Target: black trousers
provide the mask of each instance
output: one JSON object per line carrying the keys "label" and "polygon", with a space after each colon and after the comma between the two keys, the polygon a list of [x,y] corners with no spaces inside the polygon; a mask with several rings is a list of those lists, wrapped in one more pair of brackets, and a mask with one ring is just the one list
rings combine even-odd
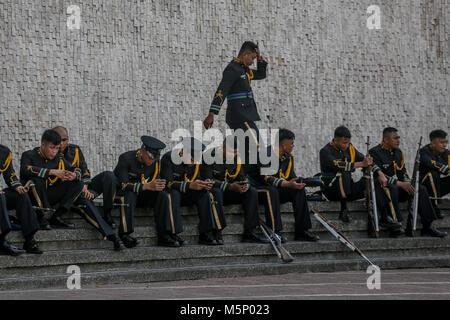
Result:
{"label": "black trousers", "polygon": [[85,198],[82,194],[75,202],[71,210],[78,214],[87,222],[100,232],[105,238],[112,236],[114,232],[110,225],[105,222],[101,215],[99,211],[92,201]]}
{"label": "black trousers", "polygon": [[173,198],[172,194],[166,191],[143,191],[138,194],[134,192],[126,191],[123,196],[118,198],[125,204],[128,204],[128,207],[120,206],[121,214],[119,230],[119,235],[134,233],[134,212],[137,207],[148,208],[154,208],[155,223],[158,234],[160,235],[164,233],[177,234],[183,231],[180,210],[174,210]]}
{"label": "black trousers", "polygon": [[91,190],[98,194],[98,195],[103,194],[103,209],[105,215],[110,214],[113,209],[114,198],[116,194],[117,189],[118,181],[116,177],[113,172],[109,171],[105,171],[93,177],[89,186],[89,190]]}
{"label": "black trousers", "polygon": [[[410,195],[405,191],[401,188],[396,185],[389,184],[386,191],[384,188],[385,195],[387,192],[387,197],[377,197],[377,203],[378,207],[387,210],[387,206],[390,206],[389,199],[392,200],[392,207],[389,209],[394,212],[397,217],[398,221],[403,221],[403,218],[399,208],[399,203],[402,202],[408,201]],[[429,195],[425,186],[419,183],[419,193],[418,210],[418,214],[420,215],[422,224],[424,228],[429,227],[433,221],[437,219],[434,209],[430,200]]]}
{"label": "black trousers", "polygon": [[31,195],[31,199],[34,204],[40,207],[49,208],[59,203],[59,207],[65,209],[65,211],[69,211],[73,204],[75,200],[79,197],[81,193],[84,185],[80,182],[75,180],[71,181],[58,182],[54,185],[46,186],[46,182],[41,178],[32,178],[32,180],[35,185],[34,190],[32,187]]}
{"label": "black trousers", "polygon": [[194,190],[188,190],[185,194],[177,190],[171,190],[173,208],[173,212],[177,212],[176,215],[181,217],[181,207],[196,205],[197,207],[199,218],[199,232],[202,234],[213,231],[223,230],[226,226],[226,222],[224,214],[222,193],[218,188],[213,188],[209,191],[203,190],[198,191]]}
{"label": "black trousers", "polygon": [[[234,123],[229,123],[230,128],[234,130],[241,129],[247,134],[245,139],[244,152],[245,160],[244,169],[247,174],[251,176],[255,176],[259,174],[258,170],[259,154],[259,150],[263,150],[263,145],[261,144],[259,130],[254,121],[248,121],[250,122]],[[257,150],[256,157],[249,156],[251,152],[256,152]],[[249,160],[256,161],[255,163],[251,164]],[[253,129],[250,132],[249,129]]]}
{"label": "black trousers", "polygon": [[[427,189],[429,195],[435,198],[439,198],[444,196],[450,193],[450,176],[442,177],[439,172],[435,171],[431,171],[423,177],[421,181]],[[432,202],[434,208],[437,209],[439,201],[435,199]]]}
{"label": "black trousers", "polygon": [[326,198],[332,201],[354,201],[365,197],[366,180],[363,176],[358,182],[354,182],[350,172],[345,172],[338,176],[334,180],[328,181],[324,183],[323,192],[325,194]]}
{"label": "black trousers", "polygon": [[258,186],[258,196],[260,204],[264,205],[265,211],[266,224],[270,227],[276,232],[280,232],[283,228],[281,217],[280,200],[280,196],[277,188],[273,186],[264,186],[260,185],[262,186]]}
{"label": "black trousers", "polygon": [[225,190],[223,193],[223,205],[238,204],[242,204],[244,211],[244,233],[247,234],[252,233],[259,224],[258,194],[258,189],[251,187],[244,193],[235,192],[230,190]]}
{"label": "black trousers", "polygon": [[17,217],[21,223],[23,235],[26,237],[32,236],[40,229],[36,213],[32,207],[31,201],[27,193],[22,195],[21,195],[16,191],[12,188],[3,189],[4,193],[0,195],[0,230],[2,235],[6,235],[10,231],[11,227],[8,214],[8,210],[12,210],[15,209]]}

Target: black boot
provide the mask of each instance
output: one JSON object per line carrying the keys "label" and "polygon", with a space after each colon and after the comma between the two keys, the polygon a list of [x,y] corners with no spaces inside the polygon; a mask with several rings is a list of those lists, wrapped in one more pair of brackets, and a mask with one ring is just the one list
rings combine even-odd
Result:
{"label": "black boot", "polygon": [[23,248],[27,253],[32,254],[43,254],[43,252],[39,247],[37,242],[32,236],[31,238],[27,238],[24,244]]}
{"label": "black boot", "polygon": [[115,252],[116,251],[120,251],[125,249],[125,247],[122,241],[119,237],[114,234],[115,235],[108,236],[108,238],[107,239],[112,242],[113,242]]}
{"label": "black boot", "polygon": [[320,238],[312,233],[308,231],[304,231],[296,235],[295,238],[296,241],[301,241],[316,242],[320,240]]}
{"label": "black boot", "polygon": [[71,223],[69,223],[63,220],[61,217],[57,216],[53,216],[48,222],[49,222],[52,228],[72,229],[76,228],[75,227],[75,225]]}
{"label": "black boot", "polygon": [[261,237],[254,232],[248,232],[244,233],[242,238],[242,242],[249,243],[269,243],[269,240],[265,238]]}
{"label": "black boot", "polygon": [[5,240],[2,240],[0,244],[0,255],[7,255],[14,256],[18,256],[24,253],[25,253],[25,251],[17,248]]}
{"label": "black boot", "polygon": [[187,245],[188,243],[189,242],[183,239],[179,236],[176,234],[170,234],[171,238],[178,242],[180,245],[181,246]]}
{"label": "black boot", "polygon": [[180,247],[180,246],[179,242],[172,238],[169,234],[165,233],[163,234],[158,236],[158,243],[157,241],[158,246],[171,247]]}
{"label": "black boot", "polygon": [[128,235],[122,235],[120,237],[122,241],[125,246],[125,247],[130,248],[136,247],[140,242],[141,241]]}
{"label": "black boot", "polygon": [[211,232],[208,232],[200,234],[199,239],[199,244],[210,245],[218,245],[218,244]]}
{"label": "black boot", "polygon": [[444,232],[440,231],[434,227],[432,226],[427,226],[429,227],[424,227],[421,231],[421,236],[427,236],[434,237],[443,238],[447,236],[447,232]]}

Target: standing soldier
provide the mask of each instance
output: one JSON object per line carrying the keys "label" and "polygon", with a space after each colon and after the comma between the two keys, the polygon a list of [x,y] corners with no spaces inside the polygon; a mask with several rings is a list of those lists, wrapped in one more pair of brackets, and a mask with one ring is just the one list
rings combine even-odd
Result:
{"label": "standing soldier", "polygon": [[[94,196],[88,189],[88,185],[90,181],[90,173],[83,154],[79,146],[70,144],[67,129],[61,126],[53,128],[61,137],[60,152],[67,161],[75,168],[81,169],[83,188],[82,193],[75,202],[75,205],[72,209],[102,234],[104,238],[112,242],[116,251],[120,251],[124,248],[121,240],[115,234],[110,224],[103,219],[99,211],[92,201]],[[106,189],[105,196],[111,198],[105,203],[112,203],[116,187],[116,179],[112,172],[105,171],[94,178],[90,186],[93,186],[94,191],[101,193]],[[107,214],[110,218],[110,209]]]}
{"label": "standing soldier", "polygon": [[2,175],[9,188],[2,190],[0,187],[0,254],[12,255],[15,256],[24,252],[6,241],[6,236],[11,230],[11,225],[8,214],[8,210],[15,209],[18,218],[21,224],[25,242],[23,248],[27,253],[40,254],[44,253],[39,248],[37,243],[34,239],[34,235],[39,229],[36,213],[33,208],[28,194],[29,188],[22,185],[17,176],[13,167],[12,160],[12,153],[6,146],[0,145],[0,175]]}
{"label": "standing soldier", "polygon": [[424,147],[420,151],[420,182],[426,186],[429,194],[435,198],[432,202],[436,215],[440,219],[444,218],[438,207],[438,198],[442,197],[450,192],[450,152],[447,148],[448,141],[446,132],[442,130],[435,130],[430,133],[430,144]]}
{"label": "standing soldier", "polygon": [[119,234],[126,247],[132,248],[141,242],[129,235],[134,232],[134,212],[136,207],[154,207],[155,211],[155,220],[158,237],[158,245],[163,246],[176,247],[180,247],[178,233],[182,232],[181,217],[177,215],[176,211],[172,209],[172,202],[170,194],[165,190],[166,184],[165,180],[160,177],[161,169],[160,152],[166,145],[158,139],[147,136],[141,136],[142,145],[140,149],[123,153],[119,158],[117,165],[113,172],[119,180],[120,186],[119,194],[122,204]]}
{"label": "standing soldier", "polygon": [[[220,201],[220,192],[217,188],[213,188],[214,183],[207,174],[201,159],[205,146],[199,141],[194,138],[184,138],[183,142],[183,146],[181,150],[174,150],[165,154],[162,159],[162,177],[166,180],[172,199],[173,209],[177,216],[181,216],[180,207],[185,206],[197,205],[199,220],[199,243],[209,245],[219,245],[223,244],[223,240],[222,231],[226,226],[225,218],[223,212],[223,205]],[[178,153],[178,161],[175,161],[171,158]]]}
{"label": "standing soldier", "polygon": [[[397,129],[390,127],[383,129],[383,140],[379,145],[371,149],[369,152],[377,166],[374,172],[378,172],[378,179],[385,192],[388,201],[381,197],[377,197],[377,206],[385,211],[387,206],[390,210],[393,218],[401,222],[403,218],[399,208],[399,202],[407,201],[409,197],[414,196],[415,191],[410,182],[405,165],[405,154],[399,149],[400,141],[400,136]],[[427,190],[423,185],[419,184],[419,194],[418,211],[421,217],[422,227],[421,236],[445,237],[448,233],[437,230],[431,223],[436,219],[436,215],[430,200]]]}
{"label": "standing soldier", "polygon": [[[254,121],[260,120],[253,94],[251,84],[251,80],[261,80],[266,78],[266,73],[267,63],[260,54],[258,45],[247,40],[242,46],[239,52],[238,57],[233,59],[224,70],[223,76],[210,107],[208,116],[204,119],[204,125],[207,130],[212,127],[214,120],[214,115],[218,114],[226,97],[228,101],[228,105],[226,115],[226,122],[232,130],[241,129],[245,131],[249,130],[252,138],[247,140],[245,144],[245,156],[246,172],[250,174],[249,170],[257,172],[257,164],[249,166],[249,154],[250,150],[256,152],[259,147],[259,131]],[[257,70],[249,68],[254,62],[257,58]]]}
{"label": "standing soldier", "polygon": [[40,207],[42,212],[51,209],[53,205],[59,203],[59,206],[47,223],[41,215],[41,226],[49,223],[53,227],[74,229],[74,225],[63,220],[62,215],[70,210],[74,202],[81,194],[83,186],[81,182],[81,171],[77,168],[73,168],[71,164],[67,162],[59,152],[59,147],[61,142],[61,138],[59,134],[52,130],[46,130],[43,134],[41,140],[41,146],[25,152],[22,154],[20,175],[23,180],[31,180],[34,185],[32,201]]}

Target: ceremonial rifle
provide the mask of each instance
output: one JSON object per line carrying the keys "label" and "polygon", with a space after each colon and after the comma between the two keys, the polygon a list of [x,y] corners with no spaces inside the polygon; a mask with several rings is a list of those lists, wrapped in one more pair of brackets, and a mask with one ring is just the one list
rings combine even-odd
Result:
{"label": "ceremonial rifle", "polygon": [[260,221],[260,226],[262,231],[268,240],[269,240],[273,247],[276,253],[281,260],[286,263],[292,262],[294,259],[288,251],[282,246],[281,242],[281,238],[270,228],[261,220]]}
{"label": "ceremonial rifle", "polygon": [[[366,181],[366,205],[368,212],[368,229],[369,235],[373,237],[378,238],[379,227],[377,210],[375,189],[374,178],[371,165],[365,169]],[[368,135],[366,144],[367,148],[367,153],[366,157],[369,157],[370,138]]]}
{"label": "ceremonial rifle", "polygon": [[407,207],[408,213],[407,226],[405,232],[407,236],[414,236],[413,231],[416,231],[417,221],[418,208],[419,192],[419,175],[420,155],[420,151],[422,142],[422,138],[421,136],[419,142],[414,165],[412,178],[411,183],[414,187],[415,191],[413,197],[409,197]]}

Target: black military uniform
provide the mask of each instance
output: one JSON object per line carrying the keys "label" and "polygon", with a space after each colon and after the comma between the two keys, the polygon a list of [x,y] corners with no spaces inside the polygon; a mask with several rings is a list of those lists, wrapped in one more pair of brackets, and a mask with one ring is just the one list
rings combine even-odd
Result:
{"label": "black military uniform", "polygon": [[[192,165],[188,165],[183,163],[175,164],[171,159],[172,150],[162,157],[162,169],[161,176],[167,181],[172,199],[173,211],[176,216],[181,216],[181,207],[186,206],[197,205],[199,220],[199,230],[200,236],[199,243],[203,244],[212,245],[223,244],[222,230],[226,227],[226,223],[221,198],[220,190],[214,187],[208,191],[206,190],[190,190],[190,183],[196,180],[204,180],[212,178],[208,173],[208,170],[205,165],[198,162]],[[193,138],[191,139],[185,139],[185,145],[182,150],[174,150],[181,156],[183,151],[191,154],[200,153],[204,150],[204,146],[198,141]]]}
{"label": "black military uniform", "polygon": [[[252,186],[244,193],[236,192],[230,189],[230,185],[235,182],[239,182],[243,184],[249,184],[241,160],[239,156],[235,157],[233,163],[226,163],[226,158],[224,160],[222,155],[222,163],[215,163],[209,166],[204,165],[205,169],[209,171],[204,175],[215,181],[214,187],[220,190],[222,193],[217,195],[216,200],[220,202],[223,199],[223,205],[238,204],[242,204],[244,211],[244,231],[242,241],[245,242],[262,242],[264,243],[269,242],[255,234],[255,230],[259,223],[258,190]],[[219,153],[223,154],[223,148],[211,150],[211,157],[215,157]],[[219,195],[222,199],[217,198]]]}
{"label": "black military uniform", "polygon": [[352,178],[352,173],[355,172],[355,162],[360,162],[364,160],[365,156],[357,150],[352,144],[343,152],[331,142],[320,150],[320,166],[322,179],[324,183],[323,188],[323,193],[329,200],[341,202],[341,212],[340,217],[346,222],[350,221],[347,211],[347,201],[354,201],[365,197],[366,180],[363,176],[358,182],[354,182]]}
{"label": "black military uniform", "polygon": [[92,178],[83,154],[79,146],[70,143],[63,153],[65,159],[75,167],[80,169],[82,174],[82,179],[84,183],[88,183],[88,188],[96,194],[96,196],[103,194],[103,206],[104,218],[109,225],[113,227],[113,221],[111,215],[112,210],[114,206],[114,199],[118,183],[117,179],[112,171],[105,171]]}
{"label": "black military uniform", "polygon": [[[245,163],[249,164],[249,157],[250,143],[254,143],[259,146],[259,131],[254,121],[260,120],[253,94],[251,87],[251,80],[261,80],[266,78],[267,61],[261,60],[257,61],[257,71],[247,67],[237,58],[234,58],[225,69],[223,73],[223,77],[215,94],[210,107],[210,111],[217,115],[222,107],[225,97],[228,101],[228,105],[226,113],[226,122],[232,130],[241,129],[245,131],[252,129],[251,134],[251,140],[246,139],[245,148]],[[253,165],[246,165],[246,172],[256,174],[257,166]]]}
{"label": "black military uniform", "polygon": [[33,208],[28,194],[19,194],[15,189],[22,185],[17,176],[13,167],[12,160],[12,153],[6,146],[0,145],[0,175],[3,175],[5,181],[8,186],[0,196],[0,254],[18,255],[16,254],[24,253],[8,243],[5,239],[6,235],[11,231],[11,225],[7,210],[16,210],[17,217],[21,223],[22,231],[25,239],[24,248],[28,253],[42,254],[34,238],[34,234],[39,230],[39,225],[36,214]]}
{"label": "black military uniform", "polygon": [[[425,185],[428,191],[428,194],[433,196],[435,198],[439,198],[444,196],[450,192],[450,149],[441,154],[435,154],[428,144],[420,150],[420,164],[419,168],[420,176],[420,182]],[[434,199],[432,203],[438,218],[442,218],[443,217],[438,206],[438,200]]]}
{"label": "black military uniform", "polygon": [[[33,203],[37,204],[40,208],[47,209],[59,203],[59,207],[49,220],[50,224],[57,227],[74,228],[73,224],[67,223],[60,217],[70,210],[75,200],[80,196],[83,186],[81,182],[81,173],[80,169],[72,167],[70,163],[65,160],[62,154],[57,154],[54,159],[46,159],[39,146],[38,147],[22,153],[20,174],[22,180],[27,181],[31,179],[35,186],[32,189],[32,195],[31,199]],[[50,176],[50,169],[61,170],[68,170],[76,173],[77,177],[74,181],[62,181],[57,177]],[[41,225],[46,223],[42,213],[38,213],[38,217],[41,221]]]}
{"label": "black military uniform", "polygon": [[[375,163],[378,167],[376,171],[381,170],[385,175],[388,180],[387,188],[383,189],[388,197],[377,197],[377,206],[382,209],[382,214],[387,211],[386,207],[389,207],[394,218],[401,222],[403,218],[399,208],[399,202],[407,201],[410,197],[407,192],[397,186],[397,181],[410,182],[405,165],[405,157],[403,152],[399,149],[391,149],[382,143],[368,151],[373,158]],[[443,236],[445,235],[431,226],[432,222],[436,219],[436,215],[431,203],[427,190],[421,183],[419,186],[419,196],[418,209],[423,227],[422,234]]]}
{"label": "black military uniform", "polygon": [[131,242],[126,240],[129,236],[134,230],[134,212],[136,207],[154,207],[155,211],[155,221],[158,234],[158,244],[165,246],[179,247],[184,241],[176,235],[183,231],[181,221],[181,217],[177,211],[172,209],[172,202],[171,195],[166,191],[155,191],[143,190],[143,185],[151,183],[157,179],[161,179],[161,170],[160,151],[165,148],[165,144],[155,138],[144,136],[141,139],[143,143],[143,148],[152,154],[155,160],[151,166],[146,166],[142,161],[138,150],[126,152],[119,157],[119,160],[114,172],[120,183],[120,189],[118,193],[122,202],[129,206],[122,206],[119,232],[119,236],[125,239],[124,243]]}
{"label": "black military uniform", "polygon": [[[295,240],[317,241],[319,238],[308,231],[311,227],[310,212],[307,201],[305,189],[297,189],[281,187],[282,182],[291,180],[297,177],[294,168],[294,164],[295,160],[293,154],[284,154],[279,160],[279,169],[277,173],[272,175],[265,175],[261,174],[253,180],[259,180],[258,187],[264,190],[260,195],[260,200],[264,203],[269,203],[269,207],[270,217],[267,217],[267,224],[273,228],[278,234],[282,229],[282,224],[280,210],[280,203],[292,202],[295,220]],[[267,154],[270,158],[272,152],[276,152],[272,146],[267,146]],[[260,165],[260,170],[265,167]]]}
{"label": "black military uniform", "polygon": [[[71,144],[69,144],[63,153],[64,159],[68,161],[74,168],[78,168],[81,172],[81,177],[83,184],[89,183],[89,188],[93,190],[97,194],[104,193],[104,207],[106,205],[108,214],[105,216],[109,216],[112,209],[112,204],[115,193],[117,181],[113,173],[109,171],[106,171],[98,175],[90,183],[90,173],[83,154],[79,146]],[[123,245],[119,238],[118,239],[109,223],[103,219],[99,211],[92,201],[85,198],[84,194],[81,194],[76,200],[72,209],[102,234],[104,238],[114,242],[114,249],[118,251],[123,249]]]}

